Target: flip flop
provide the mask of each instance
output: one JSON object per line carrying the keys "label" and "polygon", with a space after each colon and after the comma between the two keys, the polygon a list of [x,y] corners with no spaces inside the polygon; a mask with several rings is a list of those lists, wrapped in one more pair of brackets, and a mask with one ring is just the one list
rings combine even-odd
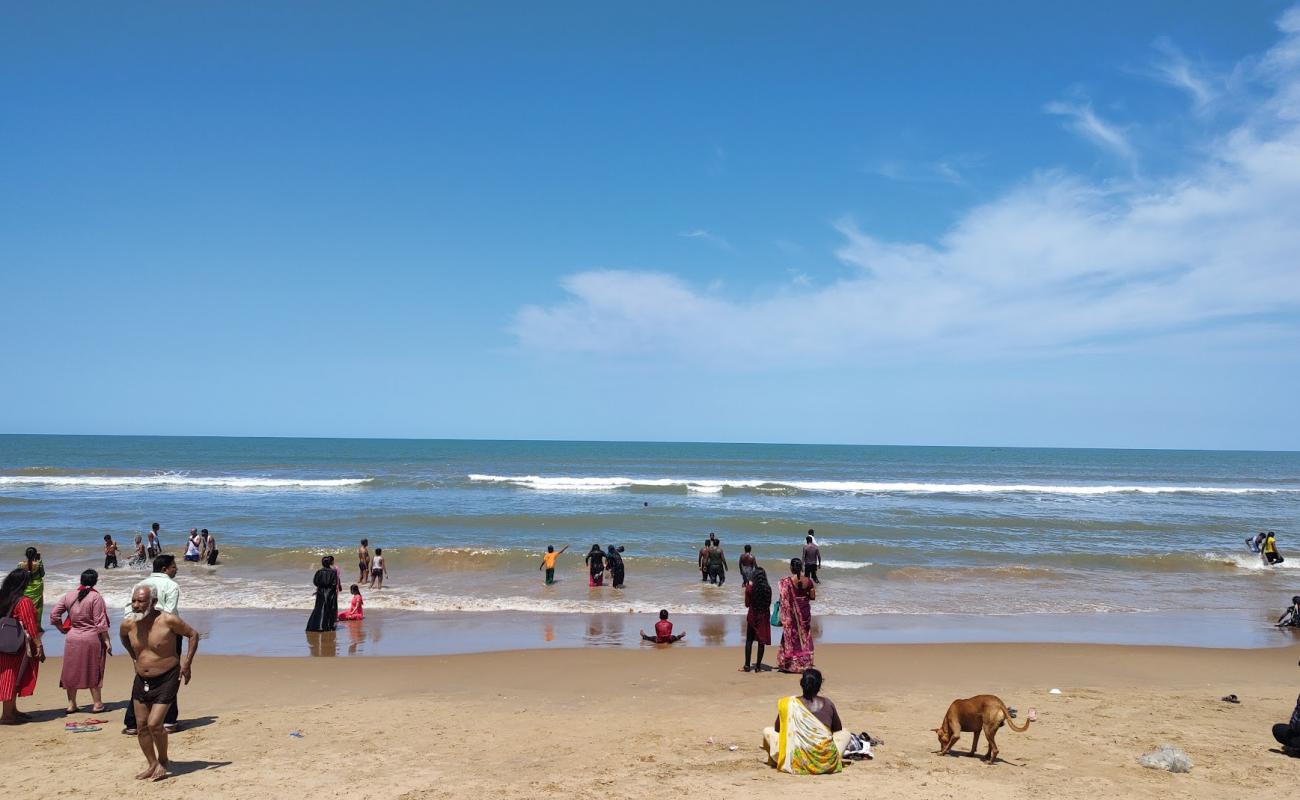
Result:
{"label": "flip flop", "polygon": [[94,718],[90,718],[85,720],[83,724],[88,725],[99,725],[106,724],[110,721]]}
{"label": "flip flop", "polygon": [[76,733],[89,732],[97,732],[103,729],[97,726],[90,726],[88,727],[83,727],[69,728],[68,732]]}

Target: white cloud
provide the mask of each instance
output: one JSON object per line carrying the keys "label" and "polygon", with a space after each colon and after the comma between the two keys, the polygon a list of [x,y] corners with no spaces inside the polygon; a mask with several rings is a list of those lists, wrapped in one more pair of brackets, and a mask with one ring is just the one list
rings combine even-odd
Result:
{"label": "white cloud", "polygon": [[[847,271],[840,279],[811,286],[795,282],[738,296],[718,286],[701,288],[667,273],[611,270],[580,273],[564,279],[567,301],[521,309],[512,328],[523,346],[550,353],[662,354],[675,359],[761,366],[777,363],[859,363],[860,359],[1048,354],[1106,347],[1141,347],[1144,342],[1213,341],[1253,342],[1256,348],[1289,346],[1300,324],[1300,102],[1300,13],[1292,10],[1279,22],[1283,40],[1249,65],[1250,78],[1262,87],[1243,120],[1188,148],[1202,157],[1196,167],[1163,179],[1092,181],[1060,171],[1041,171],[993,200],[970,209],[934,243],[886,242],[846,219],[836,223],[844,241],[836,253]],[[1130,145],[1082,106],[1073,106],[1072,117],[1118,155]]]}
{"label": "white cloud", "polygon": [[1173,43],[1165,39],[1156,41],[1155,47],[1161,56],[1153,63],[1153,75],[1160,80],[1187,93],[1191,98],[1195,109],[1202,113],[1209,109],[1218,97],[1219,91],[1215,86],[1216,80],[1200,72],[1182,53]]}
{"label": "white cloud", "polygon": [[726,252],[734,252],[734,248],[728,240],[721,236],[704,229],[695,229],[681,232],[677,235],[684,238],[698,239]]}
{"label": "white cloud", "polygon": [[1055,101],[1044,106],[1045,112],[1068,117],[1067,127],[1090,141],[1094,144],[1127,162],[1131,167],[1136,165],[1137,155],[1122,129],[1101,119],[1093,110],[1090,102],[1086,101],[1075,102]]}

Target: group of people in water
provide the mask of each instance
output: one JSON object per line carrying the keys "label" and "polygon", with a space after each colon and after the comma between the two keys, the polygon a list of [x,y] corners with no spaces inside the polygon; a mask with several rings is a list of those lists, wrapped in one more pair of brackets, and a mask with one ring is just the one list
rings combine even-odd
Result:
{"label": "group of people in water", "polygon": [[[210,566],[217,566],[219,553],[216,536],[206,528],[191,528],[187,539],[184,560],[191,563],[204,563]],[[163,552],[160,535],[161,528],[160,523],[153,522],[146,537],[136,534],[134,541],[134,547],[131,555],[127,562],[128,567],[140,567],[146,565]],[[104,570],[119,568],[120,547],[111,534],[104,534],[103,539]]]}
{"label": "group of people in water", "polygon": [[1273,531],[1262,531],[1254,536],[1245,540],[1247,547],[1251,552],[1259,555],[1266,566],[1272,566],[1283,563],[1286,559],[1277,551],[1276,536]]}

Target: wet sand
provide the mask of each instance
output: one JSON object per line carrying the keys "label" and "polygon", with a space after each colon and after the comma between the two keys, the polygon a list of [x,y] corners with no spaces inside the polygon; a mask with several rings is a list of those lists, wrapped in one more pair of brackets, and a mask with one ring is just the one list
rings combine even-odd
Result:
{"label": "wet sand", "polygon": [[[334,636],[307,634],[302,630],[308,613],[300,610],[184,610],[184,617],[204,635],[203,651],[214,654],[268,656],[404,656],[460,654],[523,649],[553,650],[579,647],[640,649],[639,630],[652,631],[655,615],[617,613],[571,614],[505,612],[462,612],[436,613],[382,609],[371,612],[363,622],[340,623]],[[1270,612],[1243,611],[1234,615],[1181,614],[925,615],[814,616],[814,633],[818,644],[911,644],[996,642],[1152,645],[1233,648],[1278,648],[1300,643],[1300,630],[1275,629]],[[741,647],[744,637],[743,614],[672,614],[677,631],[688,631],[684,647]],[[62,640],[58,635],[47,638],[47,651],[54,656],[62,653]],[[118,609],[109,609],[114,626],[120,619]]]}
{"label": "wet sand", "polygon": [[[698,794],[783,798],[800,791],[831,798],[900,797],[1204,798],[1289,796],[1300,782],[1300,761],[1277,753],[1268,728],[1289,717],[1300,687],[1300,647],[1249,650],[1077,645],[820,645],[816,658],[847,727],[885,739],[875,761],[855,764],[836,776],[798,777],[778,774],[763,764],[758,731],[772,721],[777,697],[796,691],[792,676],[738,673],[739,650],[721,647],[529,650],[449,656],[346,658],[201,657],[180,701],[187,729],[171,739],[177,775],[165,788],[137,784],[131,777],[143,764],[135,741],[118,733],[121,711],[98,733],[65,733],[57,658],[44,665],[36,697],[22,701],[39,721],[0,732],[0,760],[26,797],[71,796],[93,788],[95,796],[157,796],[161,792],[218,797],[314,796],[401,797],[677,797]],[[951,699],[983,692],[995,693],[1023,711],[1035,707],[1040,720],[1023,735],[1004,729],[997,738],[1005,762],[991,767],[966,756],[935,757],[934,727]],[[1175,775],[1138,766],[1137,757],[1166,741],[1185,750],[1196,764],[1190,774]],[[110,662],[104,699],[119,706],[129,690],[131,664],[119,655]],[[1220,701],[1228,693],[1240,695],[1240,706]]]}

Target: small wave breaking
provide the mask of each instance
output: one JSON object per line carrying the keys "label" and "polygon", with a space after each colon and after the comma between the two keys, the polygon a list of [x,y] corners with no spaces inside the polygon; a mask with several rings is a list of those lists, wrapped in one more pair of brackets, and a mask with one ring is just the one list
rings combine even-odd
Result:
{"label": "small wave breaking", "polygon": [[1153,495],[1178,494],[1230,495],[1300,493],[1300,487],[1244,487],[1153,485],[1065,485],[864,481],[798,481],[746,479],[634,478],[629,477],[513,476],[469,474],[470,482],[504,485],[550,492],[587,492],[621,490],[658,490],[673,489],[692,493],[717,494],[728,491],[797,492],[864,494],[1035,494],[1084,496],[1126,494]]}

